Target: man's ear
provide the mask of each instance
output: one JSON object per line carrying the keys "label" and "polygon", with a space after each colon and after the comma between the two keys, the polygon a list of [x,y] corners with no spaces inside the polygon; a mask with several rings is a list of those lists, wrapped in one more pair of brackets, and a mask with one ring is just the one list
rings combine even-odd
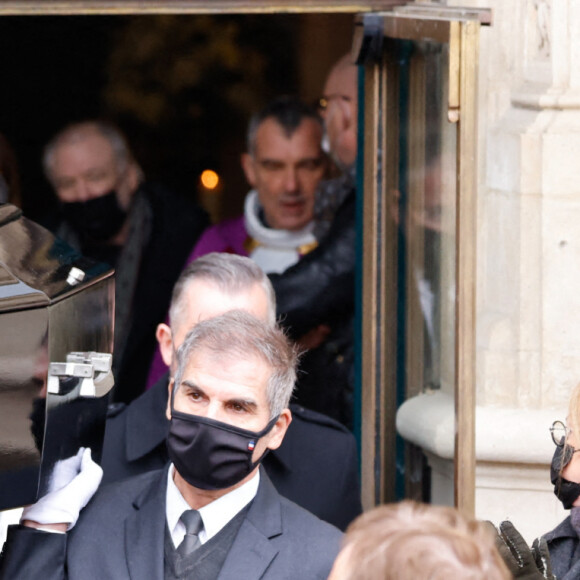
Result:
{"label": "man's ear", "polygon": [[168,420],[171,420],[171,397],[174,386],[174,380],[175,379],[171,378],[168,385],[168,397],[166,411],[166,416]]}
{"label": "man's ear", "polygon": [[292,420],[292,415],[290,409],[286,408],[281,413],[270,434],[270,438],[268,442],[267,447],[272,450],[280,447],[287,430]]}
{"label": "man's ear", "polygon": [[166,323],[161,323],[157,325],[156,336],[164,363],[170,368],[172,363],[173,353],[172,332],[170,327]]}
{"label": "man's ear", "polygon": [[140,183],[142,175],[142,170],[136,162],[132,160],[129,164],[127,170],[127,181],[129,185],[132,192],[136,191]]}
{"label": "man's ear", "polygon": [[254,187],[256,182],[256,178],[254,164],[254,158],[248,153],[243,153],[241,156],[241,165],[247,180],[250,185]]}
{"label": "man's ear", "polygon": [[357,121],[355,112],[351,103],[340,100],[337,103],[340,116],[340,134],[337,138],[335,146],[337,150],[335,153],[341,161],[347,165],[350,165],[355,162],[357,151]]}
{"label": "man's ear", "polygon": [[342,123],[344,130],[352,130],[354,119],[352,103],[340,100],[339,103],[341,110],[342,119]]}
{"label": "man's ear", "polygon": [[121,182],[117,191],[119,202],[122,208],[126,211],[129,209],[134,195],[138,188],[141,181],[142,172],[136,161],[130,160],[124,172],[121,176]]}

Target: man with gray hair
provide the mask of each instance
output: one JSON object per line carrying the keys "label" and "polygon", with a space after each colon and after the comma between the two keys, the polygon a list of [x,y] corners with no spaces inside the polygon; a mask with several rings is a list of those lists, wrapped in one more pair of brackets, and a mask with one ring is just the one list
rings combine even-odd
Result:
{"label": "man with gray hair", "polygon": [[[323,519],[342,529],[362,511],[355,439],[348,430],[330,418],[297,405],[290,405],[293,417],[282,445],[264,458],[263,465],[279,493]],[[268,277],[251,259],[234,254],[212,253],[197,259],[186,268],[175,285],[169,312],[169,324],[158,325],[157,336],[161,353],[172,375],[176,373],[177,361],[175,354],[184,341],[186,335],[198,322],[234,309],[246,310],[270,326],[274,326],[276,307],[274,293]],[[151,388],[126,407],[116,404],[107,421],[102,462],[105,483],[164,467],[169,459],[165,442],[169,427],[165,414],[168,398],[169,373],[165,373]]]}
{"label": "man with gray hair", "polygon": [[146,183],[122,133],[112,124],[101,121],[86,121],[70,125],[58,133],[46,146],[43,159],[45,173],[57,196],[59,202],[59,215],[45,223],[48,228],[86,256],[109,264],[116,269],[114,370],[116,382],[123,387],[115,392],[117,400],[129,402],[143,391],[148,372],[142,361],[150,361],[154,353],[156,325],[165,318],[172,288],[193,246],[209,222],[204,210],[191,201],[155,184]]}
{"label": "man with gray hair", "polygon": [[171,462],[168,468],[106,486],[89,502],[72,531],[56,536],[45,529],[62,530],[65,522],[45,523],[42,531],[36,522],[24,521],[22,527],[11,531],[2,568],[13,579],[23,578],[19,571],[31,560],[42,559],[41,577],[55,577],[66,568],[68,580],[144,578],[158,579],[189,578],[232,580],[326,579],[339,548],[340,532],[279,495],[259,464],[268,451],[279,448],[292,419],[288,405],[295,379],[296,352],[281,330],[242,311],[232,311],[197,323],[178,350],[178,367],[171,383],[166,415],[170,422],[167,444]]}

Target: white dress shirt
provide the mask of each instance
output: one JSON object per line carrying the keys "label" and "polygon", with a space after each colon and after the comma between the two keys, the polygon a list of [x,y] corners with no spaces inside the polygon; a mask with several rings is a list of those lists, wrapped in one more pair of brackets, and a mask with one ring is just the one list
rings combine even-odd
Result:
{"label": "white dress shirt", "polygon": [[[198,536],[202,545],[215,535],[224,527],[245,507],[252,501],[257,492],[260,479],[259,470],[257,470],[256,475],[246,483],[198,510],[201,516],[204,527]],[[168,526],[175,547],[177,548],[185,536],[185,527],[180,518],[184,511],[192,509],[183,497],[173,480],[174,468],[172,464],[168,471],[168,481],[166,497],[166,514]]]}

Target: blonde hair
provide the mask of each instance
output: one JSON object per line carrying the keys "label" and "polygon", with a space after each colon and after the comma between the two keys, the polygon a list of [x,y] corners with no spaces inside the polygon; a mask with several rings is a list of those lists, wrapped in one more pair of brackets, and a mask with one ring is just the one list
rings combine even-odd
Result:
{"label": "blonde hair", "polygon": [[484,523],[465,518],[456,510],[450,507],[432,506],[409,501],[404,501],[398,504],[380,506],[363,514],[349,526],[344,541],[340,565],[336,567],[342,573],[334,578],[344,580],[447,580],[452,577],[464,580],[509,580],[511,576],[494,543],[494,534]]}
{"label": "blonde hair", "polygon": [[579,443],[580,441],[579,437],[580,433],[580,384],[578,384],[573,390],[571,394],[569,405],[569,415],[566,422],[576,437],[577,443]]}
{"label": "blonde hair", "polygon": [[[575,434],[575,439],[577,446],[580,441],[579,435],[580,433],[580,383],[573,390],[570,398],[568,416],[565,422],[570,431]],[[566,447],[574,447],[566,440],[564,443],[564,452],[560,454],[558,465],[556,465],[559,476],[562,476],[563,470],[569,462],[571,458],[567,453]],[[558,493],[562,482],[560,478],[555,484],[558,488]]]}

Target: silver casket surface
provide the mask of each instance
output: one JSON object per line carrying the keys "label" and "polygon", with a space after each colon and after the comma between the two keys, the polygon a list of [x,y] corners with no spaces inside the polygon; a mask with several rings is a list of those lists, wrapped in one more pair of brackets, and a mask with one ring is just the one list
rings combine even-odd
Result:
{"label": "silver casket surface", "polygon": [[58,462],[76,454],[81,447],[91,447],[94,460],[100,461],[109,391],[113,385],[110,369],[113,340],[114,289],[113,271],[107,266],[85,258],[39,225],[23,217],[20,210],[12,205],[0,205],[0,511],[32,503],[49,490],[54,467]]}

